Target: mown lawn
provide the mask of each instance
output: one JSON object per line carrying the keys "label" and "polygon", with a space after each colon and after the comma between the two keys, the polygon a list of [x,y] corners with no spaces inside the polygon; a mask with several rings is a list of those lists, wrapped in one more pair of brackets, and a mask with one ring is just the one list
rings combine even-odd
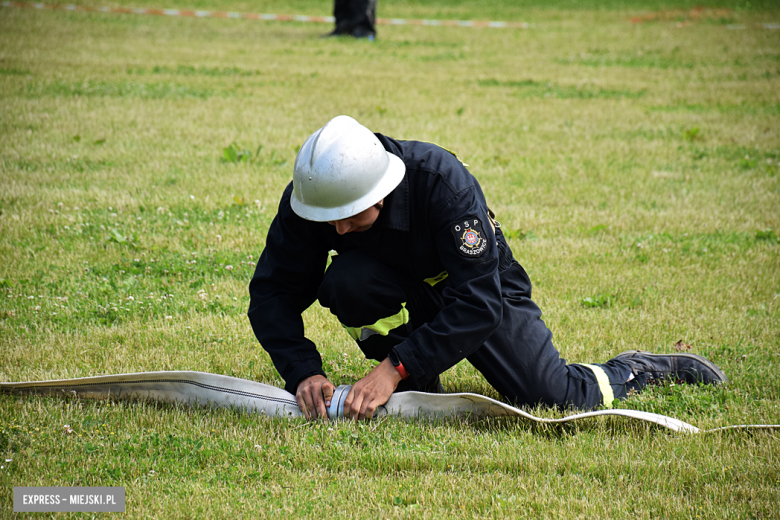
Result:
{"label": "mown lawn", "polygon": [[[246,320],[247,286],[299,146],[311,132],[342,112],[391,137],[434,141],[456,152],[477,176],[534,288],[559,350],[570,362],[599,362],[630,348],[670,351],[676,346],[713,358],[732,380],[726,387],[657,387],[619,406],[671,415],[702,428],[749,423],[780,423],[780,35],[780,11],[769,2],[716,2],[696,11],[694,2],[493,2],[429,0],[379,2],[379,17],[528,21],[528,30],[380,25],[376,42],[318,38],[331,27],[316,24],[160,17],[0,7],[0,380],[25,381],[156,370],[201,370],[283,385]],[[624,420],[597,420],[564,427],[540,427],[517,421],[324,423],[284,422],[236,412],[180,408],[166,405],[1,395],[0,408],[0,517],[12,517],[13,486],[125,486],[129,518],[401,517],[776,518],[780,513],[780,450],[777,431],[682,435]],[[316,304],[305,313],[307,333],[320,347],[331,381],[349,385],[371,367],[334,319]],[[329,14],[330,3],[310,1],[122,0],[89,5],[185,8],[287,14]],[[497,395],[465,362],[442,375],[446,389]],[[555,418],[564,412],[536,409],[534,413]]]}

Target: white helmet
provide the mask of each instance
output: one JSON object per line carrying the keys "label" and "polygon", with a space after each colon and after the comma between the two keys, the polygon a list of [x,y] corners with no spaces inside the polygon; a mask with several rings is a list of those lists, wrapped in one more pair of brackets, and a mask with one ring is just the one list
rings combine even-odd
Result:
{"label": "white helmet", "polygon": [[307,220],[324,222],[349,218],[373,206],[394,190],[402,180],[405,172],[405,165],[400,158],[386,151],[376,136],[369,130],[350,117],[341,115],[334,118],[307,139],[297,155],[294,166],[292,208],[296,214]]}

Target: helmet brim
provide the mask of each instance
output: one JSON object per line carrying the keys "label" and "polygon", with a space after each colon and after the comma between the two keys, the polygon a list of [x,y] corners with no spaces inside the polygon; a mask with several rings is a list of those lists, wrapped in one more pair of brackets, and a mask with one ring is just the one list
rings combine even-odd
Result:
{"label": "helmet brim", "polygon": [[400,158],[386,151],[389,159],[387,170],[375,187],[362,197],[346,205],[331,207],[312,206],[300,202],[293,192],[291,199],[291,205],[294,212],[303,219],[318,222],[326,222],[345,219],[356,215],[378,203],[393,191],[401,182],[405,174],[405,164]]}

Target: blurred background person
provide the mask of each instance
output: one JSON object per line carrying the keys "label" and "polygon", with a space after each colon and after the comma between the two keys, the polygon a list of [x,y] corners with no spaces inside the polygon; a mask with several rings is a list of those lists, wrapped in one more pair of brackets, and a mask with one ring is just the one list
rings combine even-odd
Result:
{"label": "blurred background person", "polygon": [[332,32],[325,35],[326,37],[337,36],[352,36],[356,38],[366,38],[373,41],[376,36],[375,23],[376,8],[377,0],[334,0],[334,8],[335,28]]}

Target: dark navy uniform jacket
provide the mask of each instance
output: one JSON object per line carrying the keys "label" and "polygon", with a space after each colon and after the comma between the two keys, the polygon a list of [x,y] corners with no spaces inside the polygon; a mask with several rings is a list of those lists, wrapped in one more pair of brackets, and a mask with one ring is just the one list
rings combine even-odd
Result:
{"label": "dark navy uniform jacket", "polygon": [[501,287],[498,270],[513,261],[504,237],[492,227],[484,195],[477,181],[454,154],[433,144],[413,141],[398,141],[376,133],[386,150],[404,160],[406,172],[401,184],[384,199],[384,205],[375,224],[367,231],[339,235],[331,224],[304,220],[291,210],[292,182],[284,191],[277,214],[269,229],[266,244],[249,287],[251,299],[248,315],[255,334],[286,383],[285,389],[293,394],[302,378],[323,373],[321,357],[313,343],[306,338],[301,314],[316,300],[330,250],[341,253],[358,248],[412,280],[432,279],[446,272],[447,278],[440,286],[444,306],[432,321],[419,327],[393,349],[414,381],[425,383],[476,351],[500,324],[502,317]]}

